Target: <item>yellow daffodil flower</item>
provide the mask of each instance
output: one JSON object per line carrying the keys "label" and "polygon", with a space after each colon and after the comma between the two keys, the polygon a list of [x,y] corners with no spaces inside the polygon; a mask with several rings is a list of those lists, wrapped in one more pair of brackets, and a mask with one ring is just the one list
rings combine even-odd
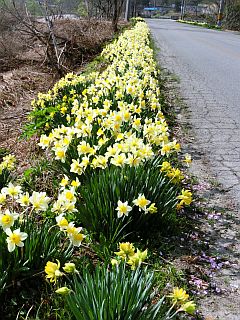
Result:
{"label": "yellow daffodil flower", "polygon": [[174,288],[172,293],[168,296],[173,300],[173,303],[178,303],[182,304],[186,302],[188,300],[189,296],[184,289],[176,287],[177,288]]}
{"label": "yellow daffodil flower", "polygon": [[139,194],[138,198],[134,200],[133,201],[134,205],[138,206],[140,210],[141,212],[141,210],[145,211],[148,209],[146,208],[149,203],[150,205],[150,201],[146,199],[144,195],[143,194]]}
{"label": "yellow daffodil flower", "polygon": [[115,252],[115,254],[123,259],[126,259],[134,255],[134,253],[135,249],[132,243],[126,242],[124,243],[120,243],[119,246],[119,252]]}
{"label": "yellow daffodil flower", "polygon": [[131,269],[134,270],[137,266],[141,265],[141,264],[147,257],[147,250],[143,251],[140,251],[138,248],[137,251],[134,255],[130,256],[129,260],[127,262],[130,266],[131,264]]}
{"label": "yellow daffodil flower", "polygon": [[177,196],[177,199],[181,200],[180,203],[180,205],[190,205],[192,201],[192,194],[190,190],[188,190],[182,189],[181,194],[182,195]]}
{"label": "yellow daffodil flower", "polygon": [[11,228],[14,224],[14,222],[19,216],[20,215],[14,212],[12,214],[7,208],[4,213],[0,213],[0,226],[4,229],[2,230],[6,231],[6,229]]}
{"label": "yellow daffodil flower", "polygon": [[57,282],[57,278],[61,277],[63,275],[61,271],[60,273],[60,263],[58,259],[57,262],[58,263],[55,263],[48,261],[45,267],[46,279],[49,279],[51,283],[52,282],[56,283]]}

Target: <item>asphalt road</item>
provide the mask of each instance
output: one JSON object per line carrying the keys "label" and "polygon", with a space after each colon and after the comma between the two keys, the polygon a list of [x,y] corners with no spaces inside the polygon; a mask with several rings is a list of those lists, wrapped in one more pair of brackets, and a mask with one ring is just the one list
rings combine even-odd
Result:
{"label": "asphalt road", "polygon": [[235,198],[240,204],[240,34],[232,32],[223,32],[179,23],[175,21],[167,20],[159,20],[149,19],[147,22],[156,41],[157,46],[160,48],[159,57],[161,65],[180,77],[180,82],[181,94],[185,98],[190,110],[190,120],[196,135],[196,139],[199,146],[204,152],[209,159],[212,172],[218,180]]}

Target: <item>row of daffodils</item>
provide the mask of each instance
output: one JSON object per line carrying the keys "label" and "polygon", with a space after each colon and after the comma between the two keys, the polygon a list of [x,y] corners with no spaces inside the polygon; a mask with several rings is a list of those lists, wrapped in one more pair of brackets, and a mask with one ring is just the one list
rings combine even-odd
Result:
{"label": "row of daffodils", "polygon": [[221,26],[216,25],[205,22],[193,21],[188,20],[184,20],[178,19],[180,20],[176,20],[180,23],[183,23],[191,25],[194,25],[207,28],[212,29],[219,29],[220,31],[221,27]]}
{"label": "row of daffodils", "polygon": [[[33,101],[33,110],[30,115],[29,132],[41,134],[39,146],[45,150],[48,158],[52,155],[52,160],[59,179],[56,197],[49,197],[46,192],[26,191],[23,185],[5,181],[0,193],[1,256],[0,261],[0,294],[23,275],[30,277],[44,269],[47,281],[51,282],[55,292],[64,296],[64,307],[77,319],[172,319],[180,312],[194,313],[195,306],[183,289],[175,288],[172,293],[158,301],[153,272],[145,268],[148,253],[144,246],[149,232],[159,231],[177,216],[177,212],[193,201],[191,192],[182,188],[183,173],[176,167],[172,165],[172,161],[180,151],[180,145],[176,140],[171,138],[165,118],[161,109],[157,67],[153,57],[153,52],[149,45],[149,31],[144,21],[138,21],[131,30],[126,30],[119,38],[103,50],[102,55],[106,68],[101,72],[79,75],[69,74],[58,82],[48,94],[40,94],[37,100]],[[88,250],[94,250],[98,257],[98,265],[93,272],[77,267],[80,257]],[[0,165],[0,177],[13,169],[15,161],[11,155],[5,157]],[[184,160],[186,165],[192,160],[187,155]],[[141,250],[135,247],[133,243],[138,241]],[[143,285],[140,297],[136,294]]]}

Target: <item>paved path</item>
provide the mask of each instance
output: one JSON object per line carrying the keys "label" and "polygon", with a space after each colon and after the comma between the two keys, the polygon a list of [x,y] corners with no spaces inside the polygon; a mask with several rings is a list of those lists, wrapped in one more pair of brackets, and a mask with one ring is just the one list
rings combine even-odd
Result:
{"label": "paved path", "polygon": [[174,21],[153,19],[147,21],[158,46],[160,49],[159,57],[162,65],[179,76],[180,80],[181,93],[188,103],[191,115],[191,122],[195,131],[198,145],[206,154],[209,158],[211,164],[211,168],[217,179],[230,194],[232,194],[240,205],[240,35],[235,33],[227,32],[222,32],[178,23]]}

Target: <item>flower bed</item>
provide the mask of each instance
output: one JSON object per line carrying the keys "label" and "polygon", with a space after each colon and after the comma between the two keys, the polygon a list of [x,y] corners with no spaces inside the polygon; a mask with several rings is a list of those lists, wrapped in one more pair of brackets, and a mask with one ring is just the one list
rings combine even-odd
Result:
{"label": "flower bed", "polygon": [[[46,278],[53,282],[57,293],[67,295],[65,308],[77,319],[156,319],[162,314],[162,319],[171,319],[180,312],[194,313],[194,303],[188,300],[188,296],[184,290],[176,288],[170,297],[169,308],[163,307],[164,297],[152,305],[157,293],[152,290],[155,284],[152,272],[140,267],[147,257],[147,250],[135,249],[133,242],[141,241],[140,245],[144,247],[150,232],[157,228],[160,232],[168,224],[174,223],[177,218],[177,211],[191,204],[192,193],[182,187],[183,174],[179,169],[173,166],[172,161],[180,150],[180,145],[175,139],[171,139],[169,129],[161,109],[157,67],[149,43],[149,30],[144,22],[140,21],[131,30],[127,30],[115,41],[103,50],[102,59],[107,68],[103,71],[82,75],[69,74],[58,82],[47,94],[40,94],[34,103],[26,135],[36,133],[41,134],[39,145],[52,155],[57,171],[61,178],[55,191],[56,197],[51,199],[45,192],[25,191],[22,186],[10,183],[1,189],[1,210],[0,221],[2,228],[0,236],[4,258],[0,266],[3,276],[0,280],[2,285],[2,291],[18,278],[35,274],[45,268]],[[76,262],[81,248],[92,248],[98,256],[98,262],[103,262],[92,271],[79,271],[71,260]],[[131,308],[127,309],[125,303],[130,298],[132,302]],[[145,293],[138,297],[139,287]],[[114,259],[114,252],[119,244],[119,248]],[[185,163],[190,162],[190,157],[186,156]],[[126,287],[122,285],[122,277],[126,283]],[[112,285],[117,291],[108,289]],[[86,295],[81,294],[82,286]],[[9,265],[14,272],[7,270]],[[108,265],[112,261],[112,268]]]}

